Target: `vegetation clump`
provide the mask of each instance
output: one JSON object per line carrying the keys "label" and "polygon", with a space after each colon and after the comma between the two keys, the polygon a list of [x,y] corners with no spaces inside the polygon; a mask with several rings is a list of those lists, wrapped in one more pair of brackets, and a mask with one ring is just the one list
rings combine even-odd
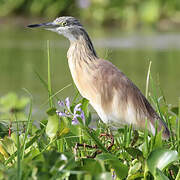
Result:
{"label": "vegetation clump", "polygon": [[[101,180],[108,179],[126,179],[130,180],[149,179],[153,179],[162,180],[166,179],[173,180],[171,179],[180,180],[180,100],[178,107],[172,107],[166,104],[166,102],[160,103],[164,98],[158,98],[155,96],[149,96],[150,100],[157,108],[157,110],[166,122],[170,130],[170,137],[167,141],[162,139],[162,132],[155,132],[155,136],[149,134],[147,130],[142,131],[134,130],[132,126],[126,126],[117,130],[112,132],[107,126],[97,118],[93,116],[88,107],[89,101],[76,95],[71,101],[69,97],[63,101],[56,98],[58,92],[53,94],[51,83],[49,49],[48,50],[48,82],[44,81],[42,77],[38,76],[47,89],[48,95],[49,108],[46,112],[46,118],[42,120],[33,120],[32,107],[32,95],[26,90],[28,96],[19,98],[15,93],[10,93],[0,98],[0,175],[0,179],[15,179],[19,180],[24,179],[41,179],[45,180],[54,179],[69,179],[78,180],[82,179],[86,180],[93,179]],[[152,88],[155,93],[154,86],[152,81]],[[146,94],[148,94],[148,84]]]}

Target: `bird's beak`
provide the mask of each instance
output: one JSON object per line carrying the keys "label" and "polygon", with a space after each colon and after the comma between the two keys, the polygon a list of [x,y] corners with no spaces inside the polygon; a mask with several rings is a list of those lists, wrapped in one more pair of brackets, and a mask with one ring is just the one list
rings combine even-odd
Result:
{"label": "bird's beak", "polygon": [[45,28],[49,29],[52,29],[60,26],[54,22],[49,22],[49,23],[35,24],[29,25],[26,27],[33,28],[41,27],[47,29]]}

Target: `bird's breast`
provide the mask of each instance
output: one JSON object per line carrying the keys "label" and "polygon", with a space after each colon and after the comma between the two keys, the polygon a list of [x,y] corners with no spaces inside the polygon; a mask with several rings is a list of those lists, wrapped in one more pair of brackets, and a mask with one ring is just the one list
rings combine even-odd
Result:
{"label": "bird's breast", "polygon": [[115,125],[126,124],[136,124],[136,112],[133,107],[134,106],[125,101],[122,97],[126,96],[122,93],[121,89],[117,89],[113,87],[112,82],[108,82],[108,77],[104,78],[105,75],[101,69],[98,69],[98,66],[94,69],[88,65],[84,62],[79,62],[79,59],[76,60],[74,57],[73,59],[69,58],[68,61],[73,80],[79,91],[82,96],[90,101],[90,103],[96,111],[102,120],[102,121],[106,123],[110,123]]}
{"label": "bird's breast", "polygon": [[85,62],[78,62],[79,59],[77,60],[69,58],[68,60],[70,71],[72,75],[73,80],[77,88],[82,96],[90,101],[90,103],[96,111],[104,123],[112,123],[109,121],[113,121],[116,124],[126,124],[125,119],[125,115],[126,109],[124,103],[119,100],[119,93],[114,89],[105,81],[102,81],[102,73],[99,72],[98,67],[94,69],[86,64]]}
{"label": "bird's breast", "polygon": [[93,74],[92,69],[88,67],[88,65],[84,62],[79,62],[79,60],[75,60],[75,59],[68,58],[68,62],[71,74],[74,82],[77,88],[82,96],[87,99],[91,102],[91,101],[95,102],[97,101],[98,93],[95,85],[93,80],[94,78]]}

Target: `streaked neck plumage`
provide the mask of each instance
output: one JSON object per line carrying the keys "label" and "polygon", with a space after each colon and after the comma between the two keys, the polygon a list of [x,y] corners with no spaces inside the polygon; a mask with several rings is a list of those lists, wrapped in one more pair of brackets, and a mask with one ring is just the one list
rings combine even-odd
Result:
{"label": "streaked neck plumage", "polygon": [[68,38],[70,41],[70,46],[67,55],[68,59],[75,59],[87,61],[92,61],[97,59],[98,58],[96,52],[90,39],[86,31],[82,28],[71,32],[74,37],[75,38]]}
{"label": "streaked neck plumage", "polygon": [[[94,73],[97,68],[97,65],[99,61],[99,59],[97,56],[91,41],[88,35],[85,31],[85,30],[81,32],[82,31],[78,31],[72,39],[68,38],[70,41],[70,47],[67,54],[69,67],[72,75],[73,80],[81,95],[87,99],[90,100],[93,91],[94,92],[95,91],[90,88],[92,88],[91,84],[94,77]],[[86,91],[85,90],[86,88],[90,90]]]}

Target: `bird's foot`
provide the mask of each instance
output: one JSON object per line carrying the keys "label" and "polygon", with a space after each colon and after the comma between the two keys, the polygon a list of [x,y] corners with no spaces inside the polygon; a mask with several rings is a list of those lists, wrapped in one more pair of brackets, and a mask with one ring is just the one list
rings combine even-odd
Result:
{"label": "bird's foot", "polygon": [[[99,150],[97,145],[91,145],[83,143],[76,143],[74,150],[76,153],[80,147],[83,147],[84,149],[88,148],[89,149],[96,149],[96,150],[92,155],[88,155],[85,157],[90,158],[95,158],[97,155],[102,153],[102,152],[100,149]],[[104,138],[109,139],[111,140],[109,145],[107,147],[108,152],[112,147],[114,144],[114,137],[111,135],[113,134],[103,133],[101,134],[100,134],[99,138],[106,137]]]}
{"label": "bird's foot", "polygon": [[109,151],[111,149],[114,144],[114,138],[112,134],[105,133],[101,133],[100,135],[100,139],[102,137],[106,137],[106,138],[111,140],[110,144],[107,148]]}

